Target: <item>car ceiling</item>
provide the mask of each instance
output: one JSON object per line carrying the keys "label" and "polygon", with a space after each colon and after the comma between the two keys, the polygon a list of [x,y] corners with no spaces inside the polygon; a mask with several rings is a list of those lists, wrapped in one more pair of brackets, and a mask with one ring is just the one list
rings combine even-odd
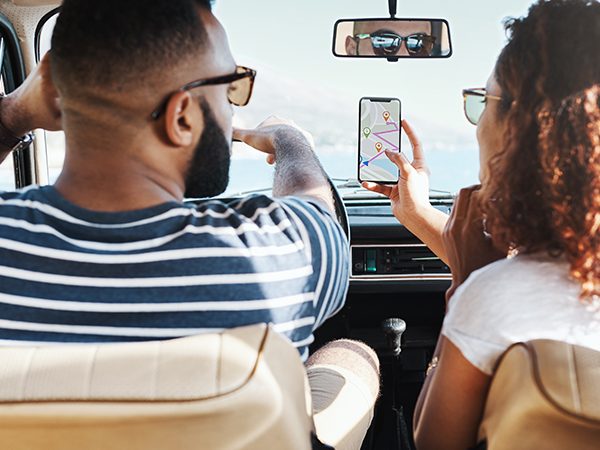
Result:
{"label": "car ceiling", "polygon": [[11,0],[11,4],[12,3],[17,6],[33,7],[53,5],[59,5],[63,2],[60,0]]}

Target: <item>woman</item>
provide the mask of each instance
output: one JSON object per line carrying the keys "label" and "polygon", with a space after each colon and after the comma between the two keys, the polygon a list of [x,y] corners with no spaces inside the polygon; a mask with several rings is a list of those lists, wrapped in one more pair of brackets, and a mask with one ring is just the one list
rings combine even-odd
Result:
{"label": "woman", "polygon": [[502,51],[485,90],[465,90],[465,111],[470,122],[477,124],[477,137],[480,145],[481,185],[461,190],[450,218],[428,205],[428,175],[421,147],[409,125],[403,124],[413,145],[415,159],[411,165],[403,155],[388,154],[398,166],[402,177],[394,188],[369,184],[364,186],[390,197],[395,216],[450,265],[454,281],[447,295],[448,307],[437,350],[415,411],[415,437],[418,449],[465,449],[475,445],[488,388],[497,359],[512,343],[542,338],[559,340],[600,350],[600,125],[600,2],[588,0],[540,0],[531,7],[528,17],[508,22],[509,42]]}

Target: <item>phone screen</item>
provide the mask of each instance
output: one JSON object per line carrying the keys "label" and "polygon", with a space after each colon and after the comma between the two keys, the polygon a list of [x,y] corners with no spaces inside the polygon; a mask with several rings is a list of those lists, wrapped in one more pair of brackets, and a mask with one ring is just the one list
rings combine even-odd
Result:
{"label": "phone screen", "polygon": [[381,183],[396,183],[398,179],[398,167],[386,157],[385,150],[400,152],[401,107],[400,100],[393,98],[361,98],[359,106],[359,142],[358,175],[359,181],[369,181]]}

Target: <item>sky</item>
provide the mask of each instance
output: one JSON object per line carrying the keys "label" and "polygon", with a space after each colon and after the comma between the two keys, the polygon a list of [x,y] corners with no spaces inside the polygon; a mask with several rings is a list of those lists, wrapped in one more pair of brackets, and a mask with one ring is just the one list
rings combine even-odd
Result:
{"label": "sky", "polygon": [[215,13],[228,31],[231,48],[239,63],[259,61],[272,66],[284,75],[339,92],[357,99],[364,95],[398,97],[402,100],[404,117],[418,116],[472,134],[472,128],[463,118],[461,90],[466,87],[484,86],[499,53],[506,40],[501,20],[508,16],[520,16],[526,14],[531,0],[447,0],[399,1],[397,17],[423,17],[446,18],[450,24],[454,53],[450,59],[426,60],[401,60],[396,63],[378,60],[335,58],[331,52],[333,25],[339,18],[388,17],[388,8],[386,0],[268,0],[252,1],[216,0]]}
{"label": "sky", "polygon": [[[445,0],[399,1],[397,17],[418,18],[444,18],[449,22],[454,55],[447,59],[402,59],[394,64],[385,60],[337,58],[332,55],[333,26],[341,18],[389,18],[387,0],[268,0],[252,1],[216,0],[214,12],[227,31],[232,52],[238,63],[256,68],[258,72],[254,96],[249,106],[238,110],[234,122],[239,126],[252,127],[272,113],[292,119],[315,136],[318,154],[332,177],[356,178],[358,103],[362,96],[397,97],[402,101],[402,117],[412,123],[424,146],[432,172],[432,187],[454,192],[463,186],[477,182],[479,166],[475,128],[465,120],[463,111],[462,88],[484,87],[500,51],[507,41],[502,21],[506,18],[526,15],[532,0]],[[252,172],[236,172],[235,159],[253,159],[261,156],[239,147],[234,151],[233,184],[242,179],[252,186]],[[402,151],[410,153],[409,141],[403,136]],[[267,172],[258,166],[255,170],[263,179]]]}

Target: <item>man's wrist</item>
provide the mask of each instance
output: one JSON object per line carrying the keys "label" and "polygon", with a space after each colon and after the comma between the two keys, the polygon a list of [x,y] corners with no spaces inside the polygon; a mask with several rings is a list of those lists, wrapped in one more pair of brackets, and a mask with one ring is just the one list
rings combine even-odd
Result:
{"label": "man's wrist", "polygon": [[14,97],[10,96],[2,97],[0,104],[0,121],[2,125],[16,137],[22,137],[33,129],[26,123],[28,122],[22,109]]}
{"label": "man's wrist", "polygon": [[289,151],[289,153],[300,156],[304,152],[314,153],[313,149],[308,139],[300,130],[290,127],[287,129],[278,130],[275,134],[274,139],[274,152],[276,157],[281,156]]}

